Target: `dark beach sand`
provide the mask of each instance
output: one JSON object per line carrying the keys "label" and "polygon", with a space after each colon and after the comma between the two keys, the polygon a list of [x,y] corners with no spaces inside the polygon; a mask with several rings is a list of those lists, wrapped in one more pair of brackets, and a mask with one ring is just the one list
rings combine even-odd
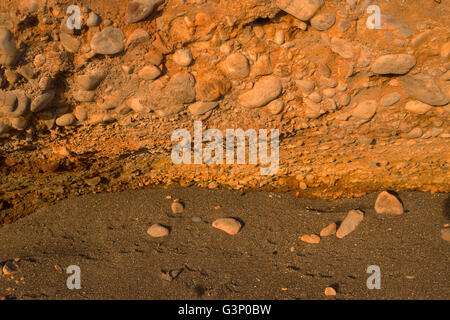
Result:
{"label": "dark beach sand", "polygon": [[[440,230],[449,222],[450,194],[428,194],[416,192],[399,193],[406,211],[402,216],[378,215],[373,208],[377,194],[337,202],[303,199],[291,195],[265,192],[243,192],[189,188],[185,189],[152,189],[111,194],[91,195],[65,200],[0,229],[0,265],[17,257],[20,270],[15,276],[0,275],[0,297],[20,299],[325,299],[324,289],[331,285],[337,288],[337,299],[450,299],[450,243],[440,238]],[[306,244],[299,239],[302,234],[318,233],[331,222],[342,221],[350,209],[361,209],[365,214],[364,220],[353,233],[341,240],[333,236],[322,239],[320,244]],[[245,223],[239,234],[232,236],[212,227],[211,223],[219,217],[235,217]],[[70,264],[81,267],[81,290],[69,290],[66,286],[67,274],[66,269]],[[381,290],[369,290],[365,284],[370,275],[365,272],[369,265],[378,265],[381,269]],[[145,232],[154,222],[169,226],[172,231],[167,238],[153,239]],[[166,199],[167,195],[182,199],[186,207],[182,214],[173,215],[170,208],[172,200]],[[182,270],[177,277],[168,282],[162,274],[173,270]]]}

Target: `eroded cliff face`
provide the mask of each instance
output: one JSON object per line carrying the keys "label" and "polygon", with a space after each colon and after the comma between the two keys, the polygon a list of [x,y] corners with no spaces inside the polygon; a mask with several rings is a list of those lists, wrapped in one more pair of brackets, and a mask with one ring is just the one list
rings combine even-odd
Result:
{"label": "eroded cliff face", "polygon": [[[450,192],[449,166],[450,66],[449,1],[361,1],[283,0],[213,1],[197,0],[67,1],[39,0],[17,1],[6,0],[0,6],[0,150],[1,154],[0,199],[0,223],[6,223],[56,199],[92,192],[111,191],[149,186],[190,185],[215,188],[287,190],[306,196],[333,198],[355,196],[381,189]],[[203,130],[214,128],[225,134],[226,129],[278,129],[280,134],[279,169],[275,175],[261,175],[261,164],[204,164],[176,165],[170,157],[175,143],[170,139],[175,129],[184,128],[193,133],[194,121],[201,121]],[[80,11],[80,31],[75,28],[77,7]],[[374,27],[378,7],[380,11],[380,29]],[[71,14],[66,13],[70,5],[78,5]]]}

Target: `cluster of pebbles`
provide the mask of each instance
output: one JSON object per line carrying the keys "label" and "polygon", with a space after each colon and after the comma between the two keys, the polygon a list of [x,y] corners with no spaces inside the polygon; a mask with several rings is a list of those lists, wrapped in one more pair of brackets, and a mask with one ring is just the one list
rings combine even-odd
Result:
{"label": "cluster of pebbles", "polygon": [[[438,27],[430,30],[422,26],[419,34],[402,22],[383,15],[385,28],[399,37],[395,47],[383,50],[396,52],[384,54],[362,44],[360,40],[349,40],[356,35],[368,33],[356,23],[356,34],[342,26],[354,25],[355,17],[364,18],[364,4],[357,8],[357,1],[349,1],[336,17],[322,0],[273,1],[279,12],[285,12],[278,24],[247,25],[237,39],[230,39],[230,33],[236,24],[226,15],[227,26],[213,28],[207,35],[196,35],[210,19],[222,23],[219,18],[200,11],[194,19],[185,14],[180,22],[178,17],[170,17],[169,28],[162,17],[157,19],[158,28],[153,35],[144,28],[138,28],[126,36],[118,25],[87,8],[83,8],[81,30],[69,29],[68,17],[54,11],[52,18],[48,7],[35,0],[29,0],[22,7],[24,17],[37,16],[39,22],[53,24],[60,20],[60,28],[52,33],[53,41],[50,46],[54,49],[35,55],[33,63],[27,63],[32,53],[19,49],[10,29],[0,29],[0,61],[11,89],[1,92],[0,108],[1,112],[0,133],[6,133],[10,129],[23,130],[36,125],[36,120],[43,120],[49,130],[55,125],[61,127],[112,121],[131,112],[151,113],[158,117],[170,117],[184,112],[205,119],[230,98],[234,98],[239,106],[250,109],[263,108],[274,115],[295,109],[299,117],[314,120],[329,114],[337,114],[329,119],[339,122],[352,120],[360,125],[370,121],[379,113],[395,106],[412,115],[439,114],[443,123],[436,122],[424,132],[423,128],[403,124],[401,131],[408,138],[449,136],[446,127],[448,115],[450,68],[450,42],[440,43],[439,63],[434,70],[426,64],[418,65],[417,49],[431,41],[446,40]],[[125,14],[126,24],[134,25],[152,18],[157,10],[163,11],[168,1],[156,0],[129,1]],[[314,61],[300,50],[304,32],[313,32],[319,35],[323,49],[330,51],[325,58]],[[143,48],[149,49],[142,59],[146,64],[136,61],[133,66],[122,62],[125,55],[141,53]],[[113,68],[97,68],[97,60],[104,56],[111,57]],[[73,85],[68,94],[61,94],[58,83],[61,77]],[[119,87],[130,78],[137,86],[130,92],[129,86]],[[97,88],[105,78],[111,83],[98,92]],[[123,72],[118,75],[115,69],[116,60]],[[198,36],[198,44],[188,45]],[[169,33],[168,40],[160,36]],[[376,96],[369,94],[377,88]],[[24,82],[18,81],[13,78],[23,78]],[[173,27],[176,21],[182,26]]]}

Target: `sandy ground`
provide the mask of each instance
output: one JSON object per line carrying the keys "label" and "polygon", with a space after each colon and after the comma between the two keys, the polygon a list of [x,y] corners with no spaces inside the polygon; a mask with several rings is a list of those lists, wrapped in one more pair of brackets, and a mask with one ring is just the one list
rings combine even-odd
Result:
{"label": "sandy ground", "polygon": [[[450,299],[449,243],[441,239],[440,231],[450,219],[450,194],[399,193],[406,211],[402,216],[378,215],[373,208],[377,194],[335,202],[297,198],[289,194],[189,189],[152,189],[111,194],[89,195],[62,201],[0,229],[0,265],[18,257],[19,272],[13,275],[0,275],[0,297],[15,299],[326,299],[324,289],[331,285],[337,289],[337,299]],[[342,240],[332,236],[322,239],[320,244],[306,244],[299,239],[302,234],[318,233],[331,222],[342,221],[350,209],[364,210],[365,218],[355,231]],[[212,227],[211,223],[219,217],[236,217],[245,224],[238,235],[232,236]],[[66,267],[77,264],[81,271],[81,290],[69,290],[66,285],[67,278]],[[381,290],[369,290],[365,284],[369,276],[366,272],[369,265],[378,265],[381,270]],[[167,238],[153,239],[145,232],[154,222],[169,226],[172,231]],[[174,198],[180,198],[185,204],[184,213],[176,215],[172,214],[170,207]],[[173,279],[164,274],[173,270],[180,273]]]}

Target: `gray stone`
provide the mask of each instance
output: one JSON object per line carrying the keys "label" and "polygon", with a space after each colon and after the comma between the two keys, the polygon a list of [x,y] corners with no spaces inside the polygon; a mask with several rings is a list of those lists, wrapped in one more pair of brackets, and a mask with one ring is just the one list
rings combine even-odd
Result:
{"label": "gray stone", "polygon": [[13,66],[17,61],[19,57],[20,53],[16,46],[15,41],[11,33],[8,29],[0,28],[0,65],[7,66]]}
{"label": "gray stone", "polygon": [[345,59],[350,59],[354,58],[355,52],[354,48],[351,43],[345,40],[334,37],[331,39],[331,43],[330,46],[332,51],[338,54]]}
{"label": "gray stone", "polygon": [[81,90],[79,91],[77,91],[73,92],[73,97],[76,101],[81,102],[90,102],[94,101],[95,97],[95,91],[91,91]]}
{"label": "gray stone", "polygon": [[150,65],[146,66],[139,71],[138,75],[141,79],[148,80],[153,80],[157,78],[161,75],[161,71],[157,66],[153,65]]}
{"label": "gray stone", "polygon": [[445,105],[449,103],[449,98],[441,91],[440,87],[436,84],[432,78],[424,75],[408,76],[401,77],[401,83],[406,92],[412,97],[420,101],[433,106],[441,106]]}
{"label": "gray stone", "polygon": [[280,9],[290,14],[298,19],[303,21],[307,21],[312,18],[315,14],[324,4],[323,0],[276,0],[276,3]]}
{"label": "gray stone", "polygon": [[382,56],[377,59],[372,66],[372,71],[377,74],[395,74],[400,75],[408,73],[416,64],[416,60],[414,56],[406,54],[394,54],[390,55],[386,55]]}
{"label": "gray stone", "polygon": [[391,106],[398,102],[401,98],[401,95],[398,93],[392,93],[384,96],[382,98],[380,102],[381,106]]}
{"label": "gray stone", "polygon": [[60,35],[60,39],[63,46],[65,50],[71,53],[77,53],[79,50],[82,42],[75,37],[66,33],[61,33]]}
{"label": "gray stone", "polygon": [[29,104],[30,100],[29,99],[22,90],[15,90],[11,92],[17,99],[17,103],[15,108],[7,113],[10,118],[18,117],[23,116],[27,113],[29,112]]}
{"label": "gray stone", "polygon": [[94,71],[96,72],[91,72],[85,75],[76,75],[75,78],[75,82],[80,89],[85,90],[95,90],[104,78],[105,77],[105,73],[100,71]]}
{"label": "gray stone", "polygon": [[312,27],[319,31],[325,31],[329,29],[335,24],[336,20],[335,16],[330,14],[320,14],[311,19],[310,24],[311,22]]}
{"label": "gray stone", "polygon": [[92,39],[90,43],[91,48],[94,53],[100,54],[111,55],[119,53],[124,50],[124,40],[125,38],[123,33],[120,29],[111,27],[107,27],[102,31],[96,34]]}
{"label": "gray stone", "polygon": [[41,94],[32,101],[30,109],[34,113],[42,111],[46,109],[54,99],[55,95],[54,91],[49,91],[49,92]]}
{"label": "gray stone", "polygon": [[164,2],[163,0],[134,0],[129,3],[126,12],[126,20],[129,24],[138,22],[143,20],[147,18],[155,9],[158,5]]}
{"label": "gray stone", "polygon": [[90,12],[90,13],[86,22],[86,23],[88,27],[92,27],[99,26],[101,23],[101,19],[99,15],[98,15],[94,12]]}
{"label": "gray stone", "polygon": [[195,102],[196,97],[195,84],[195,79],[190,73],[186,72],[181,72],[172,76],[166,88],[166,97],[169,103],[174,104],[180,104],[191,103]]}
{"label": "gray stone", "polygon": [[61,116],[56,119],[56,125],[61,126],[69,126],[73,124],[76,120],[73,114],[69,113]]}
{"label": "gray stone", "polygon": [[8,113],[14,111],[17,105],[17,97],[11,92],[6,92],[0,91],[0,110],[3,112]]}

